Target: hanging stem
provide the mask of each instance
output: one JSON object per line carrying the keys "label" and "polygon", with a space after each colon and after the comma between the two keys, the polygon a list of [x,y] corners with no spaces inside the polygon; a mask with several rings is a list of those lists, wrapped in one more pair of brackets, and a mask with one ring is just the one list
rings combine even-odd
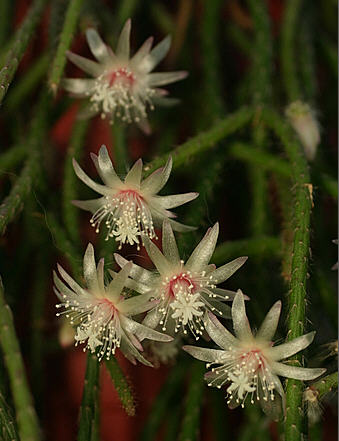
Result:
{"label": "hanging stem", "polygon": [[333,390],[338,388],[338,372],[335,372],[331,374],[326,376],[314,383],[313,383],[311,387],[317,391],[318,391],[319,395],[319,399],[323,398],[323,396],[329,393]]}

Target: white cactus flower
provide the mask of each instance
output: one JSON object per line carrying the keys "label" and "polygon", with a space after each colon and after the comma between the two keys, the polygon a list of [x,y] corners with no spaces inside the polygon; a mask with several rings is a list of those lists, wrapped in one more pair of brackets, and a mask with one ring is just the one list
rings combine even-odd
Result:
{"label": "white cactus flower", "polygon": [[140,342],[146,338],[153,340],[165,342],[172,341],[171,337],[149,328],[133,320],[131,316],[147,311],[155,305],[149,301],[149,296],[141,295],[125,299],[124,292],[127,279],[133,264],[128,262],[107,286],[104,282],[104,259],[101,259],[96,268],[93,245],[89,244],[86,250],[83,263],[86,288],[83,288],[70,277],[59,264],[58,268],[61,278],[54,272],[55,293],[62,302],[56,305],[58,309],[65,308],[63,312],[58,312],[57,316],[64,315],[70,319],[70,324],[76,327],[75,344],[86,343],[84,350],[89,349],[92,353],[96,352],[100,361],[104,356],[108,359],[114,354],[118,347],[130,361],[135,364],[136,359],[149,366],[153,365],[139,353],[144,350]]}
{"label": "white cactus flower", "polygon": [[281,406],[281,401],[276,399],[276,393],[281,396],[284,405],[284,390],[278,376],[302,380],[312,380],[323,374],[327,370],[320,368],[306,368],[289,365],[281,362],[310,345],[316,332],[312,332],[280,345],[273,346],[272,340],[277,328],[281,310],[281,301],[276,302],[266,316],[261,326],[254,336],[252,332],[246,315],[244,299],[240,290],[236,295],[232,305],[232,317],[235,336],[230,333],[218,320],[212,313],[206,314],[204,319],[205,323],[205,328],[212,340],[218,345],[221,349],[212,349],[190,346],[183,346],[184,350],[197,359],[207,362],[207,368],[212,367],[211,371],[205,374],[205,378],[209,386],[220,388],[226,385],[227,397],[227,402],[232,409],[240,404],[243,408],[247,397],[249,397],[251,404],[258,400],[266,412],[272,416],[276,417]]}
{"label": "white cactus flower", "polygon": [[91,156],[97,170],[105,185],[98,184],[85,174],[77,162],[73,160],[74,171],[82,181],[91,188],[103,196],[98,199],[83,201],[72,201],[75,205],[85,210],[91,211],[93,215],[90,222],[98,233],[100,225],[104,219],[108,231],[106,239],[114,236],[116,241],[120,242],[120,246],[125,243],[136,244],[139,250],[144,237],[147,236],[151,239],[156,238],[155,227],[161,225],[163,220],[169,218],[174,230],[183,232],[194,230],[195,228],[181,224],[173,220],[176,216],[168,209],[180,206],[196,198],[199,194],[194,192],[160,197],[157,193],[165,186],[171,172],[173,159],[169,158],[165,166],[156,170],[142,181],[142,172],[143,164],[141,158],[136,162],[123,180],[118,177],[114,169],[108,153],[106,147],[102,145],[98,155],[92,154]]}
{"label": "white cactus flower", "polygon": [[148,38],[136,53],[130,58],[130,42],[131,22],[129,18],[124,26],[118,40],[117,47],[115,52],[103,42],[96,30],[91,28],[86,31],[86,36],[89,47],[96,61],[90,60],[71,52],[67,52],[68,59],[85,72],[95,78],[92,79],[63,79],[63,88],[78,97],[88,97],[90,102],[89,106],[85,112],[86,116],[92,116],[100,112],[102,118],[109,117],[112,123],[117,118],[126,123],[136,122],[145,132],[149,131],[147,121],[147,109],[153,110],[155,104],[170,105],[178,101],[166,97],[167,91],[159,87],[184,79],[187,75],[187,71],[181,71],[158,73],[150,73],[166,55],[171,45],[171,37],[167,37],[151,50],[153,37]]}
{"label": "white cactus flower", "polygon": [[[158,272],[151,272],[136,265],[132,266],[130,276],[133,280],[127,280],[127,285],[141,293],[150,293],[159,302],[153,311],[149,312],[144,320],[144,324],[153,328],[161,325],[162,329],[173,335],[181,330],[186,334],[188,328],[197,340],[198,340],[204,329],[202,317],[205,311],[211,311],[224,317],[230,317],[230,308],[222,302],[234,299],[235,292],[217,288],[217,284],[224,282],[243,265],[248,257],[241,257],[216,269],[215,265],[209,263],[215,248],[218,236],[219,228],[217,223],[209,229],[185,264],[180,258],[176,242],[171,226],[168,221],[163,221],[162,244],[163,254],[157,246],[149,240],[145,241],[145,247]],[[118,264],[122,267],[128,262],[116,253],[115,258]]]}

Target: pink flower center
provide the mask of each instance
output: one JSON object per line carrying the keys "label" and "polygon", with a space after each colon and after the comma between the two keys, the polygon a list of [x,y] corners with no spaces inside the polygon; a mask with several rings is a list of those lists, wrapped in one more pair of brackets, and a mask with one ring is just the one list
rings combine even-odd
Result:
{"label": "pink flower center", "polygon": [[184,273],[173,277],[172,278],[167,285],[166,289],[167,293],[167,295],[173,298],[175,298],[177,293],[182,292],[188,292],[192,294],[195,290],[196,286],[192,279],[189,278],[187,274]]}
{"label": "pink flower center", "polygon": [[248,367],[252,370],[256,371],[265,367],[265,358],[262,353],[263,352],[259,349],[254,349],[244,353],[242,353],[240,357],[241,361],[244,366]]}
{"label": "pink flower center", "polygon": [[115,196],[117,197],[123,202],[129,202],[132,200],[134,200],[137,204],[141,204],[143,202],[143,198],[137,191],[128,189],[130,190],[122,190]]}
{"label": "pink flower center", "polygon": [[123,84],[128,87],[132,87],[136,79],[135,75],[131,72],[125,68],[120,68],[110,72],[107,76],[107,78],[109,82],[110,87],[118,83]]}

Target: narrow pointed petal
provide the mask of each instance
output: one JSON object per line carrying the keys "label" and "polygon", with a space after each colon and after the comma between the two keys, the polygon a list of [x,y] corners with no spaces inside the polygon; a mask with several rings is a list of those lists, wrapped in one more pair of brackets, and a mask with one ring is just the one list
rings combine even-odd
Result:
{"label": "narrow pointed petal", "polygon": [[149,53],[153,43],[154,38],[153,37],[149,37],[143,44],[131,59],[129,63],[133,64],[138,67],[138,66],[144,57],[146,57]]}
{"label": "narrow pointed petal", "polygon": [[165,256],[168,260],[170,262],[173,264],[177,264],[180,262],[180,258],[176,241],[173,231],[170,224],[166,219],[163,223],[162,242],[162,246],[163,252]]}
{"label": "narrow pointed petal", "polygon": [[171,225],[173,230],[179,232],[187,232],[194,231],[198,228],[196,227],[183,224],[180,223],[171,219],[169,219],[169,221]]}
{"label": "narrow pointed petal", "polygon": [[121,180],[116,173],[113,166],[109,155],[106,146],[102,145],[99,151],[98,158],[98,163],[100,171],[100,174],[105,184],[113,188],[120,184],[121,184]]}
{"label": "narrow pointed petal", "polygon": [[244,301],[244,297],[241,291],[242,290],[238,290],[232,305],[232,315],[234,331],[237,337],[242,340],[244,339],[248,339],[252,338],[252,334],[247,316],[246,315],[245,305]]}
{"label": "narrow pointed petal", "polygon": [[132,20],[128,19],[125,24],[120,34],[116,50],[116,53],[117,57],[123,57],[127,59],[129,58],[130,50],[130,39],[131,25],[131,21]]}
{"label": "narrow pointed petal", "polygon": [[276,331],[278,324],[280,316],[282,304],[281,301],[277,301],[271,308],[267,314],[265,318],[256,335],[256,339],[262,339],[266,341],[272,341]]}
{"label": "narrow pointed petal", "polygon": [[162,313],[159,312],[158,309],[153,309],[152,311],[148,312],[142,323],[143,324],[148,327],[153,329],[156,328],[161,320],[162,316]]}
{"label": "narrow pointed petal", "polygon": [[157,246],[146,237],[145,236],[144,243],[145,247],[148,254],[150,258],[156,267],[160,274],[164,274],[167,272],[170,267],[170,265],[168,261],[165,257],[161,252]]}
{"label": "narrow pointed petal", "polygon": [[148,311],[156,306],[158,302],[156,301],[148,301],[152,294],[148,293],[149,294],[144,294],[133,297],[123,301],[119,305],[119,311],[126,315],[132,316]]}
{"label": "narrow pointed petal", "polygon": [[138,159],[128,173],[125,178],[125,184],[135,186],[139,188],[142,174],[142,170],[143,166],[142,159]]}
{"label": "narrow pointed petal", "polygon": [[182,205],[195,199],[199,196],[199,193],[195,192],[191,192],[189,193],[180,194],[165,196],[159,196],[157,199],[157,203],[162,207],[160,208],[169,209],[174,208]]}
{"label": "narrow pointed petal", "polygon": [[107,290],[108,290],[109,294],[115,299],[119,297],[126,283],[126,281],[128,277],[132,266],[132,262],[128,262],[119,272],[115,274],[115,276],[108,286]]}
{"label": "narrow pointed petal", "polygon": [[[152,272],[145,269],[135,264],[132,264],[130,275],[135,280],[145,284],[149,284],[150,281],[154,278],[154,274]],[[116,253],[114,253],[114,257],[118,265],[122,268],[128,261],[123,257]]]}
{"label": "narrow pointed petal", "polygon": [[183,79],[187,77],[188,73],[185,71],[176,71],[174,72],[170,72],[152,73],[148,75],[148,85],[151,87],[166,85]]}
{"label": "narrow pointed petal", "polygon": [[81,95],[83,96],[90,95],[91,90],[94,86],[95,81],[96,80],[92,79],[66,78],[68,79],[63,79],[61,82],[62,87],[67,91],[71,93]]}
{"label": "narrow pointed petal", "polygon": [[106,45],[102,40],[98,33],[95,29],[91,28],[86,31],[86,36],[88,44],[92,53],[97,60],[101,63],[106,64],[110,59],[111,58]]}
{"label": "narrow pointed petal", "polygon": [[84,278],[87,286],[90,290],[97,291],[99,290],[99,286],[98,282],[96,266],[94,253],[94,249],[93,244],[89,243],[86,250],[83,260],[83,264]]}
{"label": "narrow pointed petal", "polygon": [[90,75],[94,77],[98,77],[102,74],[103,70],[102,66],[98,63],[94,61],[93,61],[69,51],[67,51],[66,54],[68,59],[74,64],[82,70]]}
{"label": "narrow pointed petal", "polygon": [[71,201],[72,204],[84,210],[89,211],[93,213],[97,211],[104,203],[104,198],[98,198],[96,199],[84,201],[77,200]]}
{"label": "narrow pointed petal", "polygon": [[137,336],[137,338],[141,341],[146,338],[152,340],[166,342],[172,341],[174,339],[167,335],[154,330],[132,320],[125,317],[122,320],[123,325],[128,331]]}
{"label": "narrow pointed petal", "polygon": [[209,362],[218,362],[218,360],[222,360],[223,357],[225,353],[225,351],[220,350],[210,349],[192,346],[186,345],[181,348],[195,358],[202,361]]}
{"label": "narrow pointed petal", "polygon": [[201,293],[201,297],[205,299],[207,304],[211,306],[210,307],[209,309],[213,312],[212,313],[220,317],[227,319],[231,319],[231,307],[217,300],[212,299],[211,300],[207,294]]}
{"label": "narrow pointed petal", "polygon": [[169,108],[178,105],[181,101],[181,100],[176,98],[170,97],[163,97],[155,96],[152,101],[155,106],[160,106]]}
{"label": "narrow pointed petal", "polygon": [[307,381],[312,380],[317,378],[326,372],[326,369],[322,368],[307,368],[292,366],[282,363],[276,362],[272,362],[271,367],[275,374],[288,378]]}
{"label": "narrow pointed petal", "polygon": [[145,359],[136,348],[130,341],[125,333],[123,333],[123,337],[121,340],[121,349],[124,354],[130,360],[134,358],[136,359],[145,365],[151,367],[153,367],[152,363]]}
{"label": "narrow pointed petal", "polygon": [[303,335],[283,344],[273,347],[269,349],[269,353],[270,357],[274,360],[282,360],[287,358],[293,355],[309,346],[312,342],[316,333],[314,331],[307,334]]}
{"label": "narrow pointed petal", "polygon": [[171,38],[168,34],[168,36],[164,38],[161,42],[154,47],[148,56],[144,59],[141,67],[144,72],[149,72],[153,70],[155,66],[161,62],[168,52],[171,44]]}
{"label": "narrow pointed petal", "polygon": [[217,222],[213,227],[208,229],[204,237],[196,247],[186,263],[186,267],[191,270],[198,270],[207,265],[209,262],[214,251],[218,237],[219,231],[219,225]]}
{"label": "narrow pointed petal", "polygon": [[237,343],[237,339],[226,329],[212,313],[208,313],[204,318],[204,322],[205,328],[207,332],[210,337],[218,346],[227,351]]}
{"label": "narrow pointed petal", "polygon": [[63,295],[66,295],[68,299],[72,299],[77,297],[79,294],[73,291],[67,286],[62,282],[54,270],[53,273],[53,280],[56,287],[59,291],[58,298],[59,296],[60,300],[64,301]]}
{"label": "narrow pointed petal", "polygon": [[99,289],[102,293],[103,292],[105,291],[104,276],[104,258],[101,258],[98,263],[97,268],[97,277]]}
{"label": "narrow pointed petal", "polygon": [[86,293],[84,289],[71,277],[68,274],[58,263],[57,267],[59,272],[62,277],[70,287],[73,291],[80,295],[86,295]]}
{"label": "narrow pointed petal", "polygon": [[168,180],[172,169],[172,159],[173,158],[169,157],[166,164],[163,168],[160,168],[155,171],[141,183],[141,190],[150,194],[156,194],[164,187]]}
{"label": "narrow pointed petal", "polygon": [[112,195],[112,190],[109,188],[103,185],[98,184],[94,181],[88,176],[85,173],[79,165],[75,159],[73,159],[73,167],[75,172],[79,179],[83,181],[84,183],[95,191],[103,195]]}
{"label": "narrow pointed petal", "polygon": [[213,277],[213,281],[217,284],[221,283],[225,281],[230,277],[247,261],[248,257],[244,256],[245,257],[240,257],[216,269],[211,275]]}

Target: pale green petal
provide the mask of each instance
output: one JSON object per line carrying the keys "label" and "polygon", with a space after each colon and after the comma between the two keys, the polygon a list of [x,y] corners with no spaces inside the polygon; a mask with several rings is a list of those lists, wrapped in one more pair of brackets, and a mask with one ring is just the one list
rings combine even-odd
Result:
{"label": "pale green petal", "polygon": [[[151,367],[153,367],[152,363],[145,359],[131,342],[125,333],[123,333],[121,341],[121,346],[120,348],[123,353],[130,361],[134,359],[134,358],[136,359],[145,365]],[[135,364],[135,360],[134,360],[134,364]]]}
{"label": "pale green petal", "polygon": [[58,290],[58,294],[57,294],[60,300],[65,301],[65,300],[62,296],[62,295],[66,295],[68,300],[69,299],[76,299],[80,293],[76,293],[73,291],[61,281],[55,271],[53,271],[53,280],[55,285]]}
{"label": "pale green petal", "polygon": [[75,282],[73,278],[71,278],[65,270],[58,264],[57,263],[57,267],[59,272],[62,277],[73,291],[80,295],[87,295],[85,290],[79,285]]}
{"label": "pale green petal", "polygon": [[235,334],[240,340],[252,339],[252,334],[249,323],[246,313],[243,293],[239,290],[238,290],[232,305],[232,312],[233,326]]}
{"label": "pale green petal", "polygon": [[156,301],[149,301],[151,294],[142,294],[122,301],[119,305],[119,311],[124,314],[132,316],[148,311],[156,306],[158,302]]}
{"label": "pale green petal", "polygon": [[101,63],[105,64],[109,61],[111,57],[108,51],[106,44],[104,43],[96,30],[92,28],[88,29],[87,28],[86,35],[87,41],[91,51],[95,58]]}
{"label": "pale green petal", "polygon": [[322,368],[307,368],[292,366],[283,363],[275,362],[271,362],[270,365],[273,372],[277,375],[298,380],[302,380],[307,381],[312,380],[317,378],[326,372],[326,369]]}
{"label": "pale green petal", "polygon": [[120,184],[121,184],[121,180],[116,173],[113,166],[109,155],[106,146],[102,145],[99,151],[98,158],[98,164],[100,171],[101,176],[105,184],[113,188]]}
{"label": "pale green petal", "polygon": [[218,346],[227,351],[231,348],[237,344],[237,340],[219,321],[212,313],[208,313],[204,318],[204,322],[205,328],[207,332],[210,337]]}
{"label": "pale green petal", "polygon": [[271,308],[267,314],[265,318],[256,335],[256,339],[261,339],[267,341],[272,341],[276,331],[278,324],[280,316],[282,304],[281,301],[277,301]]}
{"label": "pale green petal", "polygon": [[103,67],[98,63],[94,61],[93,61],[69,51],[66,52],[68,59],[82,70],[90,75],[94,76],[92,77],[97,77],[101,75],[103,71]]}
{"label": "pale green petal", "polygon": [[170,224],[168,220],[163,221],[162,240],[162,246],[163,252],[168,261],[175,265],[179,263],[180,262],[180,258],[177,245],[176,240],[174,236],[173,231]]}
{"label": "pale green petal", "polygon": [[98,263],[97,268],[97,277],[99,289],[101,292],[105,292],[104,275],[104,258],[101,258]]}
{"label": "pale green petal", "polygon": [[172,169],[172,159],[170,156],[167,161],[165,166],[156,170],[141,183],[141,190],[149,194],[156,194],[164,187],[168,180]]}
{"label": "pale green petal", "polygon": [[96,265],[95,261],[94,250],[93,244],[89,243],[86,250],[83,260],[83,264],[84,278],[87,286],[91,291],[98,292],[99,290],[99,286],[98,282]]}
{"label": "pale green petal", "polygon": [[153,42],[153,37],[149,37],[143,44],[131,59],[130,62],[132,64],[137,67],[139,67],[140,62],[142,62],[142,59],[148,55],[152,46]]}
{"label": "pale green petal", "polygon": [[223,282],[225,281],[230,277],[245,263],[248,258],[247,256],[243,256],[245,257],[240,257],[218,268],[213,272],[212,271],[211,275],[213,278],[214,283],[218,284]]}
{"label": "pale green petal", "polygon": [[157,246],[146,237],[144,239],[144,244],[148,254],[150,258],[158,270],[160,274],[166,274],[171,266],[167,259],[165,257],[161,252]]}
{"label": "pale green petal", "polygon": [[[151,287],[144,284],[139,281],[134,280],[131,278],[127,278],[125,286],[128,288],[133,290],[140,294],[147,295],[150,299],[150,297],[154,296],[153,291]],[[108,269],[108,271],[112,277],[114,279],[117,274],[118,273],[109,269]],[[122,268],[125,264],[122,264],[121,267]],[[131,272],[130,275],[131,277]]]}
{"label": "pale green petal", "polygon": [[225,353],[225,351],[220,350],[210,349],[192,346],[186,345],[181,348],[195,358],[199,360],[212,363],[214,362],[218,362],[218,360],[222,359]]}
{"label": "pale green petal", "polygon": [[156,204],[160,206],[165,209],[169,209],[177,207],[182,205],[195,199],[199,196],[199,193],[195,192],[189,192],[191,193],[177,194],[178,195],[160,196],[156,197]]}
{"label": "pale green petal", "polygon": [[258,391],[260,400],[259,401],[262,408],[264,412],[268,417],[274,421],[278,421],[281,415],[282,408],[285,409],[285,394],[281,383],[279,379],[276,375],[272,374],[266,372],[265,374],[267,382],[275,384],[275,392],[274,397],[275,395],[274,401],[269,398],[265,401],[263,392],[260,387]]}
{"label": "pale green petal", "polygon": [[309,346],[312,342],[316,333],[314,331],[294,339],[281,345],[275,346],[269,349],[269,356],[274,360],[280,360],[285,359],[293,355]]}
{"label": "pale green petal", "polygon": [[[227,290],[219,288],[214,288],[210,290],[218,296],[221,296],[223,301],[231,301],[235,298],[236,294],[236,292],[235,291]],[[247,299],[248,301],[248,297],[244,295],[245,299]]]}
{"label": "pale green petal", "polygon": [[205,299],[207,304],[210,305],[210,309],[212,313],[220,317],[227,319],[231,319],[231,307],[215,299],[210,299],[208,295],[204,293],[199,294]]}
{"label": "pale green petal", "polygon": [[75,159],[73,159],[73,167],[75,172],[79,179],[83,181],[84,183],[95,191],[103,195],[110,196],[112,195],[112,190],[109,188],[103,185],[98,184],[94,181],[88,176],[85,173],[79,165]]}
{"label": "pale green petal", "polygon": [[159,312],[158,309],[151,310],[153,311],[148,312],[142,323],[146,326],[153,329],[156,328],[161,320],[162,316],[162,313]]}
{"label": "pale green petal", "polygon": [[168,107],[172,107],[178,105],[181,101],[181,100],[176,98],[170,97],[162,97],[154,96],[156,97],[152,98],[152,103],[156,106]]}
{"label": "pale green petal", "polygon": [[177,71],[173,72],[170,72],[152,73],[147,76],[147,82],[149,87],[152,87],[166,85],[183,79],[187,77],[188,73],[185,71]]}
{"label": "pale green petal", "polygon": [[62,87],[67,91],[71,93],[79,95],[84,96],[90,95],[95,82],[95,81],[96,80],[92,79],[66,78],[68,79],[63,79],[61,82]]}
{"label": "pale green petal", "polygon": [[189,232],[194,231],[198,228],[196,227],[195,227],[183,224],[180,223],[171,219],[168,219],[170,223],[173,230],[177,232]]}
{"label": "pale green petal", "polygon": [[[155,274],[135,264],[132,264],[130,275],[135,281],[140,282],[146,285],[149,285],[151,281],[153,281],[155,277]],[[114,253],[114,257],[117,263],[120,267],[123,267],[128,261],[123,257],[116,253]]]}
{"label": "pale green petal", "polygon": [[91,212],[94,213],[105,203],[105,198],[98,198],[96,199],[84,201],[77,200],[71,201],[72,204],[80,208]]}
{"label": "pale green petal", "polygon": [[218,237],[219,231],[219,225],[217,222],[213,227],[208,229],[204,237],[196,247],[186,263],[186,268],[193,271],[195,270],[199,270],[208,264],[214,251]]}
{"label": "pale green petal", "polygon": [[117,45],[116,52],[117,57],[122,57],[126,59],[130,58],[129,57],[130,49],[130,39],[131,25],[131,21],[132,20],[128,19],[125,24],[120,34]]}
{"label": "pale green petal", "polygon": [[164,342],[168,342],[173,340],[173,338],[167,335],[154,330],[135,321],[125,317],[121,317],[121,322],[125,329],[137,336],[137,338],[141,341],[146,338],[152,340]]}
{"label": "pale green petal", "polygon": [[138,159],[134,164],[133,166],[127,174],[124,180],[125,184],[135,186],[139,188],[141,179],[143,164],[142,159]]}
{"label": "pale green petal", "polygon": [[160,63],[160,62],[166,55],[170,47],[171,43],[171,38],[169,35],[163,39],[159,44],[154,47],[150,53],[143,61],[141,66],[140,67],[144,72],[148,72],[152,71],[155,66]]}
{"label": "pale green petal", "polygon": [[120,295],[122,291],[126,284],[126,281],[129,275],[131,270],[132,264],[133,263],[129,262],[117,273],[115,273],[115,276],[108,286],[107,290],[112,298],[117,299]]}

